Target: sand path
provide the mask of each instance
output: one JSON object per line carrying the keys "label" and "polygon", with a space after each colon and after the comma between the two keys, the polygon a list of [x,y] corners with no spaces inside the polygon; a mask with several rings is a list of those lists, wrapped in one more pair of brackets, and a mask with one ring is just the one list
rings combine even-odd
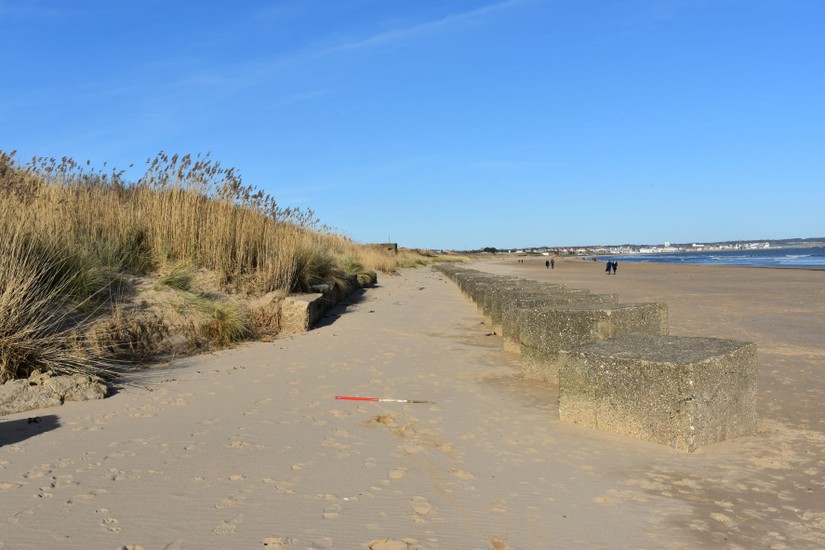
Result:
{"label": "sand path", "polygon": [[[783,422],[779,413],[761,421],[760,435],[715,445],[688,455],[657,445],[558,423],[556,389],[519,378],[518,357],[501,351],[501,343],[450,281],[427,268],[384,279],[310,333],[203,357],[189,358],[144,374],[135,380],[154,391],[126,385],[110,399],[3,417],[0,426],[0,548],[341,548],[382,550],[420,548],[686,548],[712,542],[720,546],[797,548],[825,546],[825,511],[822,506],[825,435],[800,423]],[[431,400],[434,404],[363,403],[334,400],[336,394]]]}

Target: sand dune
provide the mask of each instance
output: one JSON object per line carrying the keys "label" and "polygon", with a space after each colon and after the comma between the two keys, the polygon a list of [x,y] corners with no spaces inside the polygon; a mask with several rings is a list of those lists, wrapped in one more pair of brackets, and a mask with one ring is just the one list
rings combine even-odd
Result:
{"label": "sand dune", "polygon": [[[821,271],[686,269],[675,274],[650,266],[621,265],[615,278],[590,265],[559,261],[552,273],[537,263],[487,263],[473,267],[537,278],[554,277],[573,286],[615,292],[626,300],[655,299],[670,304],[673,333],[752,339],[760,346],[760,430],[758,435],[707,447],[689,455],[661,446],[559,423],[555,388],[520,378],[518,357],[502,351],[501,342],[452,283],[428,268],[406,271],[355,297],[310,333],[179,362],[141,374],[110,398],[0,418],[0,548],[316,548],[373,549],[692,548],[696,546],[802,548],[825,547],[822,470],[825,465],[825,425],[817,413],[823,397],[821,331],[825,312]],[[427,404],[340,401],[335,395],[360,395],[433,401]]]}

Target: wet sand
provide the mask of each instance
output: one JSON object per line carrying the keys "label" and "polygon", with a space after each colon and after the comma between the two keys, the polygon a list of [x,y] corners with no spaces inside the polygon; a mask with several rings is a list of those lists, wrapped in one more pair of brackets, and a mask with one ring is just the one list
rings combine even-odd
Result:
{"label": "wet sand", "polygon": [[[734,548],[811,548],[825,546],[825,428],[816,414],[824,388],[817,376],[823,364],[823,345],[816,340],[825,319],[825,273],[751,269],[736,277],[727,272],[685,270],[676,274],[620,264],[618,275],[608,278],[598,266],[559,261],[552,273],[537,263],[487,263],[476,268],[560,281],[598,291],[618,293],[623,300],[663,300],[670,306],[672,333],[751,339],[760,346],[760,433],[686,454],[662,446],[559,423],[556,388],[520,378],[518,357],[505,351],[475,309],[444,276],[425,268],[407,271],[354,298],[310,333],[182,361],[144,373],[128,384],[108,399],[2,417],[0,426],[0,548],[332,548],[359,549],[692,548],[703,545]],[[339,394],[427,400],[434,403],[371,403],[335,400]]]}

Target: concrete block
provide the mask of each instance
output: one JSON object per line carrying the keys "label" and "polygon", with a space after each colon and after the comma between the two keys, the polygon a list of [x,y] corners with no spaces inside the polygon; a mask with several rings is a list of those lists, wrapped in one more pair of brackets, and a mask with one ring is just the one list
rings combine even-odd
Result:
{"label": "concrete block", "polygon": [[489,309],[485,310],[484,305],[489,296],[502,291],[502,287],[514,279],[508,278],[504,278],[494,275],[474,275],[459,278],[459,286],[462,290],[473,302],[476,306],[478,310],[485,318],[488,323],[491,322],[489,314]]}
{"label": "concrete block", "polygon": [[703,446],[733,438],[754,434],[757,426],[756,403],[757,380],[756,347],[753,343],[709,338],[633,334],[584,345],[559,352],[560,417],[562,421],[656,442],[681,450],[691,452]]}
{"label": "concrete block", "polygon": [[311,294],[301,294],[286,296],[281,303],[280,320],[281,326],[281,330],[288,333],[299,332],[305,332],[309,330],[325,312],[327,304],[322,293],[315,293]]}
{"label": "concrete block", "polygon": [[585,290],[556,288],[529,293],[513,294],[509,295],[502,304],[501,311],[501,323],[500,328],[497,332],[502,335],[504,350],[521,354],[520,327],[530,317],[530,312],[536,309],[551,306],[558,306],[578,304],[606,304],[615,303],[619,300],[615,294],[603,295],[594,295]]}
{"label": "concrete block", "polygon": [[357,289],[377,284],[377,275],[371,274],[352,275],[337,284],[331,283],[323,283],[311,287],[316,292],[305,294],[295,294],[287,296],[280,302],[280,327],[283,332],[306,332],[329,310]]}
{"label": "concrete block", "polygon": [[522,374],[527,378],[542,380],[554,384],[558,384],[558,368],[557,361],[559,351],[571,349],[578,345],[610,338],[629,333],[668,334],[667,306],[663,303],[605,304],[595,303],[585,303],[559,306],[548,306],[524,311],[519,330],[519,337],[521,344],[521,356]]}
{"label": "concrete block", "polygon": [[[518,279],[501,281],[495,285],[490,285],[483,287],[481,291],[480,308],[484,316],[489,319],[493,329],[496,333],[501,334],[503,304],[511,300],[513,296],[539,293],[543,292],[544,284],[533,281]],[[556,285],[558,289],[563,288],[559,285]]]}

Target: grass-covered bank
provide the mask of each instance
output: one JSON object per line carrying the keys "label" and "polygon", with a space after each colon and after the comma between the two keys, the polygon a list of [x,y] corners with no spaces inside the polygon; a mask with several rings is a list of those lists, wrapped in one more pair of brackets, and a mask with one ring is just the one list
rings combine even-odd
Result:
{"label": "grass-covered bank", "polygon": [[277,333],[277,320],[265,312],[266,304],[290,292],[307,291],[320,282],[339,284],[353,275],[367,281],[371,272],[393,273],[397,268],[430,263],[437,255],[404,249],[395,255],[379,247],[362,245],[322,227],[311,211],[281,207],[272,196],[243,183],[237,172],[205,156],[169,156],[162,153],[147,162],[145,174],[135,181],[126,181],[122,172],[97,170],[69,159],[38,158],[21,165],[12,154],[0,152],[0,381],[29,376],[34,370],[107,373],[113,366],[167,353],[187,353]]}

